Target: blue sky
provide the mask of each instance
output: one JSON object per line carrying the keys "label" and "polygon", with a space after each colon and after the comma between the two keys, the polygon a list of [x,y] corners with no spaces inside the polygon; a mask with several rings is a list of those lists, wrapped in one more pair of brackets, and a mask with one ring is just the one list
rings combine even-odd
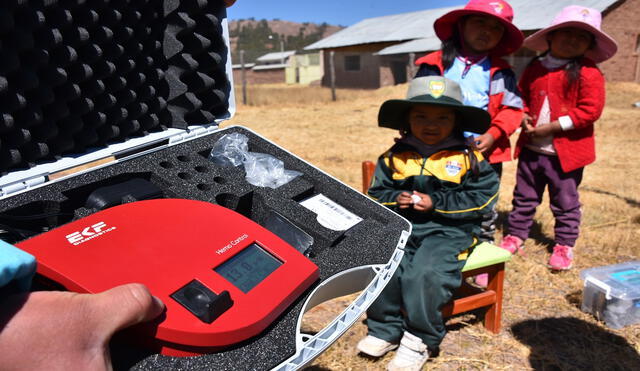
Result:
{"label": "blue sky", "polygon": [[277,0],[273,1],[265,0],[238,0],[228,11],[228,18],[232,20],[237,19],[245,19],[253,17],[257,20],[264,19],[277,19],[298,22],[326,23],[334,25],[350,26],[363,19],[440,7],[461,6],[465,4],[466,0],[444,0],[436,1],[414,0]]}

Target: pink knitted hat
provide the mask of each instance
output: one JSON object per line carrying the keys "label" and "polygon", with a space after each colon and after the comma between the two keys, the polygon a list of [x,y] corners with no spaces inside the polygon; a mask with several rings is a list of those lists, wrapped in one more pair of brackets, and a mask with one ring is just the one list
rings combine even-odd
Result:
{"label": "pink knitted hat", "polygon": [[617,52],[617,44],[615,40],[601,30],[601,23],[602,17],[600,12],[595,9],[577,5],[572,5],[564,8],[554,19],[550,26],[538,31],[525,39],[524,46],[530,49],[538,51],[545,51],[550,47],[546,36],[551,32],[561,28],[572,27],[582,29],[591,33],[595,38],[596,45],[585,53],[586,57],[592,59],[596,64],[602,62],[612,57]]}
{"label": "pink knitted hat", "polygon": [[438,37],[443,41],[450,39],[453,35],[453,31],[457,26],[458,21],[464,16],[471,15],[486,15],[494,17],[506,28],[501,42],[490,52],[497,56],[507,55],[519,49],[522,44],[524,37],[522,33],[512,22],[514,16],[512,7],[505,0],[470,0],[464,8],[451,11],[438,18],[434,23],[434,29]]}

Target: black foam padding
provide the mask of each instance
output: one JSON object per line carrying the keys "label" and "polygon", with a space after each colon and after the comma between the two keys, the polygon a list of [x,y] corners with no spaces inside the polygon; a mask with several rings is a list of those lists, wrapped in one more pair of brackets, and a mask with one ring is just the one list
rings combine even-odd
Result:
{"label": "black foam padding", "polygon": [[47,84],[50,89],[56,86],[64,84],[68,80],[68,76],[65,70],[59,67],[54,67],[46,70],[41,73],[42,77],[42,81]]}
{"label": "black foam padding", "polygon": [[82,129],[83,123],[81,119],[79,117],[75,116],[70,116],[61,121],[59,125],[63,132],[70,133],[72,134],[77,132]]}
{"label": "black foam padding", "polygon": [[15,120],[11,114],[5,113],[0,116],[0,132],[5,132],[12,128],[14,125],[14,120]]}
{"label": "black foam padding", "polygon": [[41,158],[46,157],[49,153],[49,149],[46,143],[31,142],[23,146],[21,150],[25,159],[30,162],[34,162]]}
{"label": "black foam padding", "polygon": [[[7,0],[0,2],[0,128],[1,151],[5,160],[0,162],[0,173],[21,169],[67,154],[80,154],[92,145],[103,146],[156,131],[210,123],[228,112],[228,100],[231,88],[225,71],[227,50],[219,20],[227,16],[223,1],[129,0]],[[48,151],[38,141],[27,147],[23,140],[29,136],[19,132],[46,124],[52,129],[40,128],[40,132],[58,133],[43,137],[56,140],[56,145],[44,141]],[[63,130],[70,122],[74,122],[74,131]],[[221,95],[221,99],[211,99],[212,90]],[[29,154],[19,153],[29,147]],[[79,138],[80,132],[89,138]],[[75,128],[78,122],[83,127]]]}
{"label": "black foam padding", "polygon": [[[65,156],[77,156],[87,150],[170,128],[182,128],[209,123],[228,114],[230,87],[225,68],[228,49],[222,34],[222,22],[226,16],[224,2],[217,0],[4,0],[0,2],[0,174],[18,170]],[[261,224],[265,224],[271,210],[277,212],[315,239],[309,256],[320,268],[320,281],[361,264],[385,264],[396,247],[402,230],[409,229],[406,221],[285,151],[244,129],[230,128],[206,136],[59,181],[0,200],[0,216],[41,214],[49,210],[60,210],[62,217],[19,224],[14,228],[29,228],[37,233],[92,214],[97,210],[85,207],[85,201],[94,190],[136,178],[144,179],[160,188],[165,197],[203,200],[225,206]],[[271,369],[295,352],[297,319],[312,287],[304,294],[262,334],[232,347],[198,357],[176,358],[151,354],[141,346],[115,344],[112,353],[116,369],[154,370],[204,369]],[[270,154],[283,160],[287,169],[300,171],[304,174],[277,189],[257,187],[247,183],[243,169],[215,165],[207,159],[213,145],[221,136],[231,132],[240,132],[248,136],[251,151]],[[319,193],[324,194],[364,219],[348,231],[333,231],[318,224],[315,214],[300,205],[300,201]],[[215,226],[215,221],[206,221],[205,228]],[[134,198],[125,197],[124,202],[133,202]]]}
{"label": "black foam padding", "polygon": [[[387,263],[399,241],[401,232],[409,229],[407,221],[363,195],[328,176],[279,147],[243,128],[231,127],[202,137],[44,186],[36,190],[0,200],[0,215],[14,215],[37,214],[47,205],[69,216],[59,220],[56,224],[30,225],[31,229],[52,228],[96,212],[92,205],[84,205],[89,195],[97,189],[113,186],[134,179],[143,179],[160,189],[165,197],[200,200],[221,205],[242,214],[257,223],[266,225],[272,212],[276,212],[312,237],[314,242],[310,249],[310,258],[319,268],[321,280],[301,296],[262,334],[234,346],[197,357],[177,358],[152,354],[140,346],[116,342],[111,352],[116,369],[151,370],[265,370],[273,368],[295,353],[297,321],[304,303],[312,289],[320,282],[340,272],[362,265]],[[300,171],[303,175],[276,189],[253,186],[247,182],[243,168],[217,165],[207,159],[213,146],[223,135],[237,132],[249,137],[249,151],[269,154],[283,161],[286,169]],[[320,192],[364,219],[346,232],[330,230],[319,224],[314,213],[300,205],[301,201]],[[0,162],[23,161],[12,157],[11,153],[0,150]],[[216,220],[203,221],[203,228],[216,228]],[[83,133],[76,138],[83,141],[90,133]],[[27,227],[21,224],[15,227]]]}
{"label": "black foam padding", "polygon": [[45,124],[37,126],[31,130],[32,136],[33,134],[34,139],[45,141],[58,135],[59,134],[59,130],[57,126],[49,125]]}
{"label": "black foam padding", "polygon": [[25,128],[29,128],[33,126],[38,125],[42,123],[43,116],[42,112],[38,106],[34,109],[26,108],[20,111],[16,112],[15,117],[21,125]]}
{"label": "black foam padding", "polygon": [[26,67],[32,69],[37,69],[45,67],[49,64],[49,53],[41,49],[36,49],[38,50],[33,50],[25,51],[21,58],[21,59]]}
{"label": "black foam padding", "polygon": [[6,91],[8,87],[8,82],[6,78],[1,76],[0,77],[0,93],[4,93],[4,91]]}
{"label": "black foam padding", "polygon": [[22,157],[19,150],[14,149],[0,148],[0,164],[7,168],[14,166],[22,162]]}
{"label": "black foam padding", "polygon": [[101,210],[118,205],[122,204],[125,196],[130,196],[137,200],[141,200],[162,197],[162,191],[158,186],[142,178],[134,178],[109,186],[101,187],[93,191],[86,199],[85,207],[92,209]]}

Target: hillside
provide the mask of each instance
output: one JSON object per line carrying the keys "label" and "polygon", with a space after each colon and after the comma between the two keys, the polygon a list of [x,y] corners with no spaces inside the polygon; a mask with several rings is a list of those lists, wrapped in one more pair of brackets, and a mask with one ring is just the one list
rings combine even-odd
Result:
{"label": "hillside", "polygon": [[241,19],[229,21],[230,42],[232,53],[232,58],[235,64],[239,62],[239,50],[245,50],[245,62],[250,63],[260,56],[270,52],[279,52],[281,47],[280,43],[282,39],[284,50],[293,50],[302,51],[304,47],[330,35],[342,29],[342,26],[336,26],[325,24],[301,23],[279,20],[269,20]]}

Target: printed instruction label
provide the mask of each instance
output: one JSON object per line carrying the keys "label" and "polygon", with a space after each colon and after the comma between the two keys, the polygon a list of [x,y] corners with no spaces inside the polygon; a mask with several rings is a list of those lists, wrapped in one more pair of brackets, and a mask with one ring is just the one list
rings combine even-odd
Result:
{"label": "printed instruction label", "polygon": [[323,226],[329,229],[339,231],[346,230],[359,223],[363,219],[348,210],[322,194],[317,194],[299,203],[306,208],[317,214],[317,221]]}

